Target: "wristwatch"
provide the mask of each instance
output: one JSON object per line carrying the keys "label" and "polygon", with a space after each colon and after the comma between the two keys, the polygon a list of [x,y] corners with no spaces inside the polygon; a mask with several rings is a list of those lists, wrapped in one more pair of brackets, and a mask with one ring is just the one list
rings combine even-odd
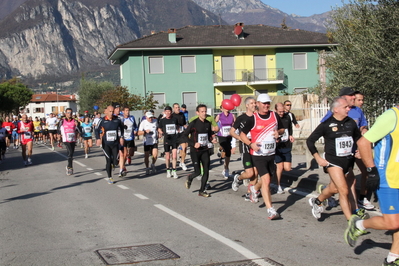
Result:
{"label": "wristwatch", "polygon": [[368,173],[372,172],[372,171],[375,166],[373,167],[367,167],[366,169]]}

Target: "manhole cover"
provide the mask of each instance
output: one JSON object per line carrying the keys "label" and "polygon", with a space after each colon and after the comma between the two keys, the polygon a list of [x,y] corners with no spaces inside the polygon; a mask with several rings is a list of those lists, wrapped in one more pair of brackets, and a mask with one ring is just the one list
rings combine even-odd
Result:
{"label": "manhole cover", "polygon": [[97,250],[96,252],[105,264],[109,265],[130,264],[158,260],[175,259],[180,258],[179,256],[161,244],[152,244],[148,245],[144,245],[125,247],[105,249]]}
{"label": "manhole cover", "polygon": [[200,266],[283,266],[283,264],[278,263],[268,258],[261,258],[259,259],[249,260],[245,260],[229,262],[214,263],[203,265]]}

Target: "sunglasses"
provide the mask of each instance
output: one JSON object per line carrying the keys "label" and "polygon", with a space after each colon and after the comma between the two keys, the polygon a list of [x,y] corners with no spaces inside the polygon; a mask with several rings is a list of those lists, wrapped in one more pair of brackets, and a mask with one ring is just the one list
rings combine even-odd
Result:
{"label": "sunglasses", "polygon": [[262,102],[262,104],[266,105],[270,105],[272,103],[268,102]]}
{"label": "sunglasses", "polygon": [[284,106],[291,106],[291,104],[287,104]]}

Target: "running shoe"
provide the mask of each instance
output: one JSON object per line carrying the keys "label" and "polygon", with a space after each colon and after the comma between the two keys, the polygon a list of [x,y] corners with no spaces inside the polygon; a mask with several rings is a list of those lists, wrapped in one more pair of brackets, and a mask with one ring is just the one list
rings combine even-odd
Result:
{"label": "running shoe", "polygon": [[156,172],[156,168],[154,164],[151,164],[152,174],[156,174],[157,170]]}
{"label": "running shoe", "polygon": [[172,170],[172,176],[175,180],[176,179],[178,178],[177,171],[176,170]]}
{"label": "running shoe", "polygon": [[81,142],[80,147],[83,148],[83,143],[82,144]]}
{"label": "running shoe", "polygon": [[166,178],[167,176],[167,178],[171,178],[172,177],[171,174],[171,170],[168,169],[167,172]]}
{"label": "running shoe", "polygon": [[188,189],[190,189],[192,181],[191,180],[190,181],[188,177],[185,183],[185,187]]}
{"label": "running shoe", "polygon": [[246,193],[244,196],[244,200],[247,201],[251,201],[250,197],[250,193]]}
{"label": "running shoe", "polygon": [[246,187],[248,187],[250,183],[250,179],[244,179],[243,181],[243,185]]}
{"label": "running shoe", "polygon": [[24,161],[24,166],[27,166],[28,164],[28,162],[26,161]]}
{"label": "running shoe", "polygon": [[127,167],[123,168],[122,174],[124,178],[127,174],[127,169],[126,168]]}
{"label": "running shoe", "polygon": [[27,161],[28,165],[32,165],[32,161],[30,157],[28,157]]}
{"label": "running shoe", "polygon": [[387,262],[387,259],[384,260],[383,266],[399,266],[399,258],[394,261],[392,262]]}
{"label": "running shoe", "polygon": [[362,199],[364,200],[358,200],[358,204],[360,208],[361,207],[367,210],[371,210],[375,208],[375,206],[370,203],[367,199],[367,198]]}
{"label": "running shoe", "polygon": [[146,175],[149,175],[150,173],[150,168],[146,168]]}
{"label": "running shoe", "polygon": [[370,218],[370,216],[366,211],[364,208],[360,208],[356,210],[354,214],[355,215],[359,217],[360,219],[364,220]]}
{"label": "running shoe", "polygon": [[356,227],[356,222],[362,219],[357,216],[358,215],[352,215],[348,223],[348,226],[346,230],[345,231],[344,236],[346,243],[353,247],[357,244],[356,243],[358,237],[367,233],[365,230],[362,230]]}
{"label": "running shoe", "polygon": [[114,184],[114,181],[112,177],[109,177],[108,180],[108,184]]}
{"label": "running shoe", "polygon": [[130,165],[131,163],[131,157],[129,157],[131,156],[127,157],[127,164]]}
{"label": "running shoe", "polygon": [[251,202],[256,203],[259,201],[258,196],[259,196],[259,192],[255,190],[255,189],[254,185],[250,184],[249,186],[250,194],[250,198]]}
{"label": "running shoe", "polygon": [[224,169],[222,172],[222,174],[224,178],[224,179],[228,179],[229,177],[229,169]]}
{"label": "running shoe", "polygon": [[275,220],[279,218],[280,218],[280,216],[276,211],[273,206],[267,210],[268,214],[268,219],[271,220]]}
{"label": "running shoe", "polygon": [[309,200],[309,204],[312,208],[312,212],[313,216],[317,219],[321,218],[321,214],[324,210],[324,209],[322,205],[317,205],[315,202],[316,198],[310,198]]}
{"label": "running shoe", "polygon": [[85,158],[87,159],[88,158],[88,154],[85,154]]}
{"label": "running shoe", "polygon": [[200,192],[199,192],[198,196],[207,197],[205,198],[210,197],[212,196],[208,193],[209,192],[204,191]]}
{"label": "running shoe", "polygon": [[209,180],[206,185],[206,188],[205,189],[209,190],[213,188],[211,186],[209,182]]}
{"label": "running shoe", "polygon": [[119,177],[123,177],[123,172],[122,168],[119,172],[118,178]]}
{"label": "running shoe", "polygon": [[240,183],[239,185],[240,181],[239,178],[239,174],[235,174],[237,175],[234,175],[234,179],[232,183],[232,187],[233,191],[238,191],[238,190]]}
{"label": "running shoe", "polygon": [[187,171],[187,167],[184,163],[180,163],[180,168],[181,166],[182,170]]}
{"label": "running shoe", "polygon": [[66,168],[66,175],[68,176],[72,175],[72,168],[69,168],[67,165]]}
{"label": "running shoe", "polygon": [[278,186],[277,193],[278,194],[283,194],[286,192],[280,187],[282,186]]}
{"label": "running shoe", "polygon": [[53,152],[55,149],[53,145],[51,149]]}

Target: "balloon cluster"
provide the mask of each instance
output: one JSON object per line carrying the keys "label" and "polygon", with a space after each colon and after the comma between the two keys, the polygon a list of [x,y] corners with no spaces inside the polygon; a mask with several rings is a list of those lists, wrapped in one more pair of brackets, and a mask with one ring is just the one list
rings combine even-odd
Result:
{"label": "balloon cluster", "polygon": [[224,99],[222,102],[222,107],[227,110],[233,110],[233,109],[241,104],[241,96],[238,95],[238,94],[234,94],[229,98],[231,99]]}

